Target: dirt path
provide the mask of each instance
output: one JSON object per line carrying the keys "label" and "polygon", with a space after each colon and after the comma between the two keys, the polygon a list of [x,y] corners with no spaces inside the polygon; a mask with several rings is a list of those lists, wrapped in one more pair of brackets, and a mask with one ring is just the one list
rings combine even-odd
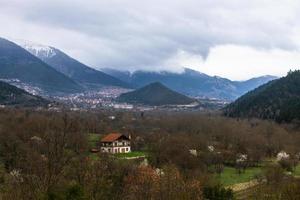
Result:
{"label": "dirt path", "polygon": [[146,156],[136,156],[134,157],[126,157],[120,158],[118,159],[123,159],[130,160],[137,159],[146,158]]}
{"label": "dirt path", "polygon": [[253,192],[255,189],[255,188],[259,186],[259,182],[255,179],[248,182],[242,183],[241,183],[226,187],[232,189],[235,195],[235,198],[238,200],[248,200],[250,196]]}
{"label": "dirt path", "polygon": [[233,192],[237,192],[241,191],[246,190],[253,187],[258,185],[259,184],[257,180],[251,180],[251,181],[243,183],[235,184],[227,187],[225,188],[229,188],[233,190]]}

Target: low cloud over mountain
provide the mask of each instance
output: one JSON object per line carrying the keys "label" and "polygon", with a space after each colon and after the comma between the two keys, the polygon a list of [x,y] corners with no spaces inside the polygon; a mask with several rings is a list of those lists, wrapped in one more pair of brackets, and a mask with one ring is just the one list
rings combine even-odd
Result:
{"label": "low cloud over mountain", "polygon": [[183,1],[179,0],[152,1],[122,0],[102,1],[58,0],[46,1],[24,0],[22,2],[15,0],[1,2],[0,13],[0,31],[3,37],[21,38],[58,47],[72,57],[77,58],[88,65],[97,68],[109,67],[110,68],[132,70],[141,69],[181,71],[184,66],[212,75],[216,75],[237,80],[247,79],[251,77],[267,74],[282,76],[286,74],[289,69],[296,69],[299,65],[300,56],[299,49],[300,45],[299,12],[300,5],[299,1],[293,0],[288,1],[280,0],[275,2],[270,0],[237,1],[233,0],[225,1],[218,0],[214,1],[206,0],[202,1],[192,0]]}

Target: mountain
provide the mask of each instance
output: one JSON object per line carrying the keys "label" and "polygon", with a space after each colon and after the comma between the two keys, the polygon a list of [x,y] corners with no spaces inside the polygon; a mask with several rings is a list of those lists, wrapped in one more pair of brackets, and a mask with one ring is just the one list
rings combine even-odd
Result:
{"label": "mountain", "polygon": [[266,83],[273,80],[277,79],[279,78],[275,76],[265,75],[267,76],[263,76],[250,79],[245,81],[235,82],[234,83],[242,94],[244,94]]}
{"label": "mountain", "polygon": [[16,44],[5,39],[0,38],[0,79],[16,79],[21,82],[28,84],[32,86],[40,88],[46,92],[51,93],[68,93],[79,92],[82,88],[72,80],[66,76],[61,73],[57,71]]}
{"label": "mountain", "polygon": [[254,90],[249,92],[235,101],[235,102],[227,106],[224,110],[224,115],[231,117],[253,118],[271,119],[280,122],[284,121],[289,122],[295,119],[300,119],[300,71],[293,71],[295,72],[290,72],[287,76],[270,82],[266,84],[261,86]]}
{"label": "mountain", "polygon": [[253,89],[269,81],[278,78],[273,76],[264,76],[248,80],[249,81],[231,81],[231,80],[215,76],[210,76],[191,69],[185,68],[182,73],[175,73],[164,71],[159,72],[137,71],[131,73],[127,71],[121,71],[110,69],[103,69],[104,72],[116,77],[136,87],[137,88],[142,87],[152,82],[160,82],[162,83],[171,89],[180,93],[192,96],[196,96],[210,98],[214,98],[228,100],[234,100],[240,96]]}
{"label": "mountain", "polygon": [[131,79],[131,77],[133,73],[129,72],[130,71],[125,71],[119,70],[108,68],[104,68],[100,70],[103,71],[103,72],[119,79],[125,82],[129,83],[134,82]]}
{"label": "mountain", "polygon": [[69,56],[60,50],[53,47],[41,45],[26,41],[20,40],[15,40],[18,44],[29,52],[43,61],[56,70],[62,73],[72,79],[78,83],[86,89],[93,89],[105,86],[114,86],[126,88],[130,88],[129,84],[122,81],[116,78],[102,72],[89,67]]}
{"label": "mountain", "polygon": [[1,105],[20,106],[30,107],[35,106],[46,106],[49,102],[46,100],[40,97],[32,95],[23,90],[16,87],[8,84],[4,82],[0,81],[0,103]]}
{"label": "mountain", "polygon": [[133,103],[141,104],[154,106],[169,105],[181,105],[190,104],[194,102],[195,102],[195,100],[179,93],[175,92],[158,82],[155,82],[134,91],[120,95],[116,100],[120,102]]}

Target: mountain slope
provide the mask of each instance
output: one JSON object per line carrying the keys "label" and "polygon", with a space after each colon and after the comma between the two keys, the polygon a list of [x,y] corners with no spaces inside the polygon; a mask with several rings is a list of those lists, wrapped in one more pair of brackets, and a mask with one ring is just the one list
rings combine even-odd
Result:
{"label": "mountain slope", "polygon": [[195,100],[183,95],[173,91],[158,82],[155,82],[134,91],[120,95],[117,99],[117,101],[122,102],[133,103],[149,105],[153,106],[168,105],[177,105],[190,104],[194,102],[195,102]]}
{"label": "mountain slope", "polygon": [[63,52],[53,47],[46,46],[32,43],[27,41],[20,41],[19,39],[18,44],[31,53],[58,71],[64,74],[78,83],[87,89],[92,89],[104,86],[115,86],[127,88],[130,86],[126,83],[116,78],[97,70],[91,68],[87,66],[72,58]]}
{"label": "mountain slope", "polygon": [[16,105],[28,107],[26,106],[46,106],[49,102],[40,97],[31,95],[25,91],[1,81],[0,82],[0,104],[3,105],[11,105],[15,106]]}
{"label": "mountain slope", "polygon": [[238,89],[241,93],[242,94],[244,94],[266,83],[273,80],[278,79],[278,77],[267,75],[265,76],[263,76],[254,78],[244,81],[238,81],[234,82],[234,83]]}
{"label": "mountain slope", "polygon": [[300,119],[300,71],[296,71],[294,72],[290,72],[287,76],[277,80],[274,80],[246,94],[238,99],[233,103],[228,106],[224,109],[224,115],[232,117],[253,117],[267,119],[273,119],[280,122],[284,121],[289,122],[295,119]]}
{"label": "mountain slope", "polygon": [[47,92],[52,93],[68,93],[77,92],[81,91],[81,87],[72,80],[61,73],[58,72],[48,65],[39,59],[29,53],[25,50],[19,46],[5,39],[0,38],[0,79],[17,79],[23,82],[40,88]]}
{"label": "mountain slope", "polygon": [[174,73],[165,71],[159,72],[136,71],[132,73],[125,71],[124,72],[110,69],[103,69],[103,71],[124,81],[129,83],[137,88],[142,87],[150,83],[155,82],[160,82],[165,85],[171,89],[184,94],[192,96],[196,96],[229,100],[233,100],[237,98],[248,91],[257,87],[260,85],[276,78],[277,77],[266,76],[253,79],[246,81],[240,82],[214,76],[210,76],[191,69],[185,68],[182,73]]}

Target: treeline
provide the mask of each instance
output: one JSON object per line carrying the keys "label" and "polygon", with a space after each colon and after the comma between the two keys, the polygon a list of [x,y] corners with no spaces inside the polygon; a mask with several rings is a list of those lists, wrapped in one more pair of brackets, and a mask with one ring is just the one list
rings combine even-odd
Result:
{"label": "treeline", "polygon": [[[196,113],[160,113],[102,112],[50,112],[10,109],[0,111],[0,157],[1,161],[0,178],[0,198],[6,199],[122,199],[233,199],[233,192],[229,189],[225,189],[215,178],[216,174],[221,173],[225,166],[236,166],[237,172],[242,173],[247,167],[260,165],[263,160],[276,156],[278,152],[284,151],[291,155],[297,165],[300,137],[297,127],[289,126],[280,126],[272,122],[260,121],[241,121],[225,118],[215,115],[204,115]],[[91,156],[88,138],[88,133],[108,134],[107,133],[117,131],[127,134],[131,133],[133,138],[132,150],[148,152],[148,161],[135,160],[129,161],[102,154]],[[261,177],[262,184],[265,184],[264,191],[270,191],[276,181],[285,185],[292,185],[288,189],[292,191],[296,190],[300,185],[292,178],[287,180],[283,170],[281,180],[273,174],[280,174],[274,169],[284,170],[283,165],[271,165]],[[247,155],[246,161],[241,163],[236,161],[242,155]],[[255,191],[256,195],[262,194],[262,191]]]}

